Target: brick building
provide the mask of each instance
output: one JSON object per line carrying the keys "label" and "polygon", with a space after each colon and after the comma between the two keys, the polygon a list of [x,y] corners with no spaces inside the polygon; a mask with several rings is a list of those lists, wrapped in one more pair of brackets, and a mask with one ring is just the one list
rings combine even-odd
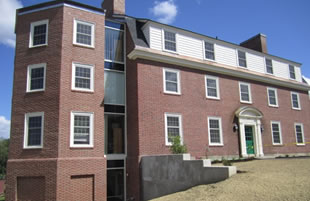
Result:
{"label": "brick building", "polygon": [[140,200],[139,160],[142,155],[169,154],[172,136],[179,136],[193,156],[213,158],[261,157],[283,155],[309,155],[310,117],[309,85],[303,83],[300,63],[268,54],[265,35],[259,34],[239,45],[149,20],[125,16],[125,0],[105,0],[100,9],[68,0],[58,0],[23,8],[17,10],[16,33],[16,50],[12,110],[11,139],[8,164],[7,187],[7,200],[46,200],[71,201],[84,200]]}

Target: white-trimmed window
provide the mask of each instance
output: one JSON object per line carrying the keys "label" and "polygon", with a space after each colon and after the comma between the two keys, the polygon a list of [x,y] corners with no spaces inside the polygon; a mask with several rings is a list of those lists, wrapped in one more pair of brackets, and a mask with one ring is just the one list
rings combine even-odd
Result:
{"label": "white-trimmed window", "polygon": [[44,91],[45,89],[46,71],[46,63],[42,63],[42,64],[29,65],[27,69],[27,86],[26,90],[27,92],[31,92]]}
{"label": "white-trimmed window", "polygon": [[305,145],[304,135],[303,124],[299,123],[296,123],[294,124],[295,128],[296,141],[297,145]]}
{"label": "white-trimmed window", "polygon": [[76,20],[74,20],[74,29],[73,42],[74,44],[89,47],[94,47],[95,31],[95,24],[87,22]]}
{"label": "white-trimmed window", "polygon": [[176,37],[177,37],[175,32],[167,31],[168,30],[163,30],[163,40],[164,42],[163,47],[165,51],[176,52],[177,52],[177,41]]}
{"label": "white-trimmed window", "polygon": [[71,112],[71,121],[70,142],[70,147],[93,147],[93,113],[83,112]]}
{"label": "white-trimmed window", "polygon": [[205,52],[205,59],[214,60],[215,60],[214,44],[212,43],[206,42],[205,40],[204,44]]}
{"label": "white-trimmed window", "polygon": [[222,128],[221,118],[217,117],[208,117],[208,131],[209,145],[212,146],[223,146]]}
{"label": "white-trimmed window", "polygon": [[183,144],[183,140],[182,125],[182,117],[180,114],[166,113],[165,114],[165,144],[169,146],[170,145],[172,145],[173,138],[179,136],[181,140],[182,145]]}
{"label": "white-trimmed window", "polygon": [[278,100],[277,93],[277,89],[273,88],[267,88],[268,101],[268,105],[272,107],[278,107]]}
{"label": "white-trimmed window", "polygon": [[39,21],[31,23],[30,32],[29,48],[30,47],[34,47],[43,46],[48,44],[48,28],[49,20],[41,20],[43,21]]}
{"label": "white-trimmed window", "polygon": [[280,122],[275,121],[271,121],[271,127],[272,139],[273,145],[282,145],[282,139],[281,130],[281,126]]}
{"label": "white-trimmed window", "polygon": [[164,67],[163,72],[164,87],[164,91],[165,93],[176,94],[181,94],[180,83],[180,72],[177,70],[169,69],[165,69]]}
{"label": "white-trimmed window", "polygon": [[295,80],[296,79],[295,68],[293,65],[289,65],[289,71],[290,79],[294,79]]}
{"label": "white-trimmed window", "polygon": [[215,77],[207,75],[205,77],[206,96],[207,98],[214,99],[220,99],[219,84],[219,78],[217,77]]}
{"label": "white-trimmed window", "polygon": [[301,109],[300,101],[299,97],[299,93],[293,92],[291,92],[291,97],[292,109],[299,110]]}
{"label": "white-trimmed window", "polygon": [[72,68],[72,88],[73,90],[88,91],[93,92],[94,90],[94,66],[90,65],[86,65],[77,63],[73,63]]}
{"label": "white-trimmed window", "polygon": [[252,103],[251,92],[250,84],[241,82],[239,82],[239,86],[240,98],[240,102],[245,103]]}
{"label": "white-trimmed window", "polygon": [[244,67],[246,68],[247,66],[246,57],[246,53],[242,51],[238,50],[238,62],[239,66]]}
{"label": "white-trimmed window", "polygon": [[272,60],[271,59],[267,59],[266,57],[265,61],[266,69],[266,73],[271,74],[273,74],[273,69]]}
{"label": "white-trimmed window", "polygon": [[25,114],[24,136],[24,147],[25,149],[30,148],[43,148],[43,142],[44,122],[44,112],[37,112],[35,113],[29,113]]}

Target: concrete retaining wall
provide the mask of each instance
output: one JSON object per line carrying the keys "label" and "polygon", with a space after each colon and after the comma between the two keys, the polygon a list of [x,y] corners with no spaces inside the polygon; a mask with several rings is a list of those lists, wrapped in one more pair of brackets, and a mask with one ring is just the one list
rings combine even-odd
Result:
{"label": "concrete retaining wall", "polygon": [[142,200],[149,200],[158,197],[188,189],[194,186],[204,184],[208,184],[218,182],[226,179],[230,176],[236,173],[236,167],[232,166],[228,167],[217,167],[211,166],[211,163],[209,159],[199,160],[190,160],[190,154],[184,154],[182,155],[169,155],[149,156],[145,156],[141,158],[141,164],[140,168],[141,174],[141,192]]}

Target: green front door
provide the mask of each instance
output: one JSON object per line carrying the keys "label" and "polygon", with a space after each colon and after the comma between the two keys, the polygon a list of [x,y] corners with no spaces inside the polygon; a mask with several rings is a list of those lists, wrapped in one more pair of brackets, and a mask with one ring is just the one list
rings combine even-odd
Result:
{"label": "green front door", "polygon": [[246,142],[247,154],[254,154],[254,148],[253,133],[253,126],[245,126],[245,134]]}

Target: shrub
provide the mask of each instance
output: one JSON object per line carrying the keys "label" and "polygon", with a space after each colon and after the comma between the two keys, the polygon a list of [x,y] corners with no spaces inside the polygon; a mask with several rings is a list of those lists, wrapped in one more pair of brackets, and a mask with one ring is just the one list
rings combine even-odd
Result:
{"label": "shrub", "polygon": [[171,150],[172,154],[180,154],[187,153],[187,148],[185,144],[182,145],[181,143],[181,139],[180,136],[175,136],[177,137],[173,137],[172,140],[172,146],[170,148],[170,152]]}
{"label": "shrub", "polygon": [[230,160],[229,160],[223,159],[225,160],[222,160],[223,165],[226,166],[232,166],[232,164]]}

